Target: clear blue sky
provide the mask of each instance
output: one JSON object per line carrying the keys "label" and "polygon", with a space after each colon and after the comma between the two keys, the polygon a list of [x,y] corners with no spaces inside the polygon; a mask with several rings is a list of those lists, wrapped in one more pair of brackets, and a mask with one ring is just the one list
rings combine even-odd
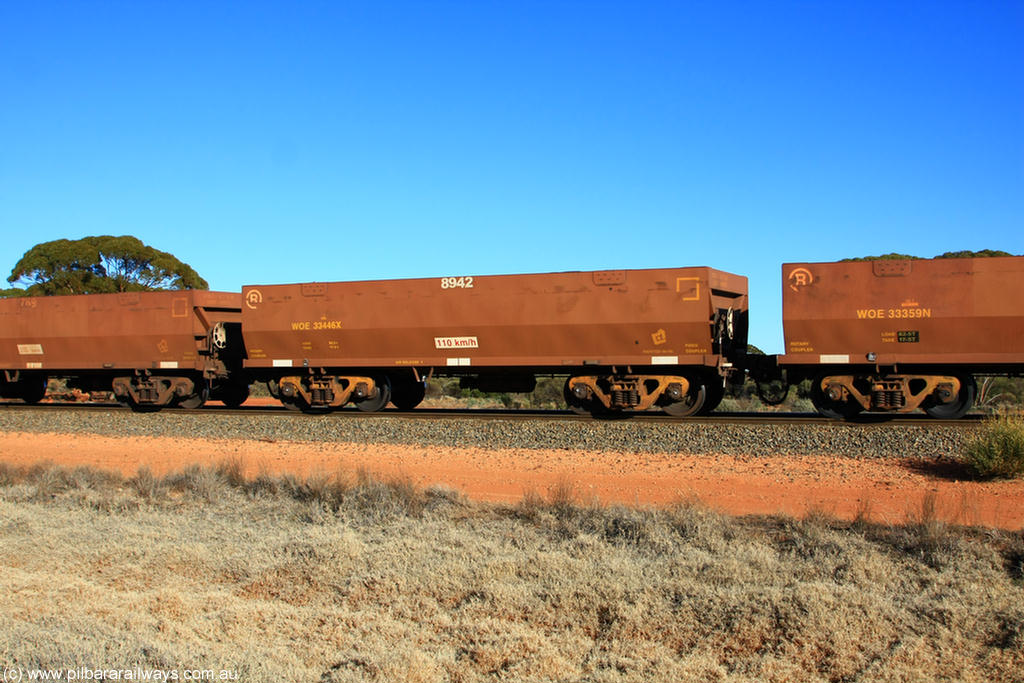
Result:
{"label": "clear blue sky", "polygon": [[130,234],[191,264],[215,289],[236,290],[249,283],[707,265],[750,277],[753,341],[767,351],[781,351],[780,264],[897,251],[929,257],[948,250],[997,248],[1024,254],[1024,2],[477,2],[16,2],[0,2],[0,270],[5,276],[24,252],[39,241],[97,234]]}

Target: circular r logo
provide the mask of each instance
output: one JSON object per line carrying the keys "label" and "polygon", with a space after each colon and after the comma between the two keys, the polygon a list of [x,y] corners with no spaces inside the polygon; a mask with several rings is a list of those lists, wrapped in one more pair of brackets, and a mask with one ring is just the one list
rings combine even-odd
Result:
{"label": "circular r logo", "polygon": [[247,306],[251,309],[256,309],[259,304],[262,303],[262,293],[257,289],[251,289],[246,293],[245,300]]}
{"label": "circular r logo", "polygon": [[794,291],[798,291],[802,288],[811,285],[814,279],[812,274],[807,268],[799,267],[791,271],[788,278],[790,288]]}

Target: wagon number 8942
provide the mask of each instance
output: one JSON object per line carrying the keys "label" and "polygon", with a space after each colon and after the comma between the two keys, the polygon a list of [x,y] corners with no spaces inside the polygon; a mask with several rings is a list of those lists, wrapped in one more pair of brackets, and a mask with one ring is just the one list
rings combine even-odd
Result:
{"label": "wagon number 8942", "polygon": [[473,288],[473,276],[466,276],[464,277],[447,277],[441,278],[441,288],[444,289]]}

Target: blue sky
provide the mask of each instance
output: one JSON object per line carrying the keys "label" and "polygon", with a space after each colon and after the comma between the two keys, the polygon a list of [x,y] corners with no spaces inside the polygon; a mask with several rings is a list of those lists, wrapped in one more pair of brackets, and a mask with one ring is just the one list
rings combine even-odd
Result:
{"label": "blue sky", "polygon": [[217,290],[255,283],[707,265],[750,277],[753,344],[781,352],[781,264],[899,251],[928,257],[949,250],[995,248],[1024,254],[1024,2],[408,2],[7,2],[0,3],[0,268],[5,276],[25,251],[40,241],[97,234],[132,234],[192,265]]}

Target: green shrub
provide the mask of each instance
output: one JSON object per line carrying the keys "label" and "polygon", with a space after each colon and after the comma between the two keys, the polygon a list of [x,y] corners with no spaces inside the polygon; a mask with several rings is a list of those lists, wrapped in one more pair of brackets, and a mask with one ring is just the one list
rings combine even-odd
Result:
{"label": "green shrub", "polygon": [[966,444],[964,456],[965,462],[982,478],[1013,478],[1024,476],[1024,418],[1020,415],[1003,415],[987,421],[980,429],[978,434]]}

